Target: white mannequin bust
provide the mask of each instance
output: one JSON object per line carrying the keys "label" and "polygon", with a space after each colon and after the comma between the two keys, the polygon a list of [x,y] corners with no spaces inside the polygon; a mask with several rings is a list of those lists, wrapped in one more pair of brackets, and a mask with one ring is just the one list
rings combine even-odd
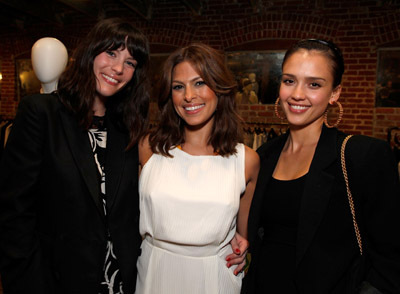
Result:
{"label": "white mannequin bust", "polygon": [[68,58],[68,53],[66,48],[62,42],[55,38],[47,37],[38,40],[32,47],[31,53],[31,57],[33,69],[37,77],[41,83],[41,88],[40,93],[50,93],[57,89],[58,80],[60,76],[64,70],[67,64]]}

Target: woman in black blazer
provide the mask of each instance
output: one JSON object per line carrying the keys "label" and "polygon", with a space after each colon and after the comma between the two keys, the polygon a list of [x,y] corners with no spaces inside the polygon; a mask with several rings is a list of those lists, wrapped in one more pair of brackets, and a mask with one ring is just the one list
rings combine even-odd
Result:
{"label": "woman in black blazer", "polygon": [[77,48],[72,62],[60,79],[57,92],[26,97],[22,100],[1,162],[0,182],[0,269],[5,293],[110,293],[109,287],[116,293],[134,293],[136,278],[136,262],[141,241],[138,230],[139,211],[137,190],[138,168],[138,155],[137,142],[146,129],[149,100],[145,77],[149,57],[148,42],[144,35],[129,23],[118,19],[107,19],[99,22]]}
{"label": "woman in black blazer", "polygon": [[344,69],[343,59],[340,51],[333,43],[315,39],[299,41],[286,52],[282,67],[282,77],[278,101],[283,110],[280,115],[276,107],[277,115],[287,119],[290,130],[284,135],[268,142],[258,149],[261,161],[260,172],[249,216],[249,237],[252,262],[244,282],[243,293],[302,293],[306,294],[345,293],[358,293],[361,280],[366,281],[362,285],[372,285],[371,289],[385,293],[400,293],[400,238],[398,233],[400,225],[400,191],[398,175],[391,149],[384,141],[364,136],[355,136],[348,141],[345,153],[349,181],[355,204],[355,212],[361,235],[363,252],[367,261],[366,272],[354,288],[352,280],[355,273],[353,265],[360,255],[340,161],[340,148],[346,135],[329,125],[326,112],[328,105],[338,104],[341,88],[341,79]]}

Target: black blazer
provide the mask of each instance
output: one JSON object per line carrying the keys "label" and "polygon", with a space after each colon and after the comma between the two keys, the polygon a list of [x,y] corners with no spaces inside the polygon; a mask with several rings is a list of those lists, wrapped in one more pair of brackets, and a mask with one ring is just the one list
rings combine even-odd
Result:
{"label": "black blazer", "polygon": [[[316,293],[348,293],[347,286],[351,263],[360,255],[354,231],[350,209],[340,163],[340,147],[345,135],[336,129],[323,128],[306,180],[302,198],[297,236],[295,284],[299,293],[309,294]],[[346,162],[351,190],[354,198],[356,214],[360,228],[364,251],[371,265],[367,275],[367,281],[385,293],[400,293],[400,191],[398,173],[391,149],[384,141],[364,136],[355,136],[349,140],[346,149]],[[288,133],[263,145],[258,151],[261,161],[261,166],[249,218],[249,237],[252,260],[248,274],[244,280],[243,293],[254,293],[254,279],[264,230],[261,223],[263,197],[267,197],[265,191],[288,135]]]}
{"label": "black blazer", "polygon": [[99,178],[87,132],[78,126],[76,118],[62,105],[57,96],[48,94],[25,97],[20,104],[1,164],[0,178],[0,267],[5,293],[96,293],[101,280],[102,268],[105,261],[107,226],[110,231],[122,278],[125,293],[133,293],[135,289],[136,275],[136,262],[141,241],[138,229],[139,214],[138,181],[138,150],[136,146],[127,152],[128,134],[117,128],[112,118],[107,115],[107,142],[105,172],[108,215],[106,220],[99,192]]}

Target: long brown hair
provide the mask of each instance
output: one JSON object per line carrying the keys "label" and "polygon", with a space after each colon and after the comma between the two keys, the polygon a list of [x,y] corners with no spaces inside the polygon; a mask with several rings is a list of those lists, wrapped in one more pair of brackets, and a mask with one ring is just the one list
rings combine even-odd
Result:
{"label": "long brown hair", "polygon": [[128,131],[130,136],[130,141],[127,148],[132,147],[145,132],[148,124],[148,118],[149,98],[147,82],[147,72],[149,57],[149,47],[147,39],[143,34],[130,23],[124,20],[116,18],[112,18],[99,21],[75,50],[72,61],[66,70],[60,78],[57,91],[64,105],[76,115],[81,126],[86,129],[90,126],[93,116],[92,108],[96,92],[96,78],[94,74],[93,67],[95,57],[106,50],[114,50],[127,48],[132,57],[138,62],[133,76],[130,82],[120,91],[111,98],[107,100],[107,114],[111,113],[112,116],[116,121],[119,127]]}
{"label": "long brown hair", "polygon": [[151,148],[154,153],[160,153],[165,156],[170,156],[169,151],[172,147],[181,144],[185,142],[184,133],[184,122],[177,114],[173,106],[171,89],[172,87],[172,77],[175,66],[185,61],[189,62],[204,81],[206,85],[216,93],[218,101],[214,122],[209,140],[209,142],[218,153],[223,156],[227,156],[236,153],[236,144],[242,140],[241,120],[235,108],[235,97],[237,86],[232,74],[226,66],[224,56],[214,49],[206,45],[199,43],[195,43],[183,48],[179,49],[172,53],[164,63],[162,75],[160,82],[160,88],[158,100],[158,105],[161,112],[160,123],[155,131],[150,135],[149,139]]}

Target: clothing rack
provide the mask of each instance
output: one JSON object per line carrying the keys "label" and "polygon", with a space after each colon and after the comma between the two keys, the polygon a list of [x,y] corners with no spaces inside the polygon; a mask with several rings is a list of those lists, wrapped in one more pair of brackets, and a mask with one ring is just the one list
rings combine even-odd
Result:
{"label": "clothing rack", "polygon": [[255,150],[265,143],[269,140],[283,134],[287,131],[288,127],[288,123],[278,122],[255,122],[247,121],[243,124],[244,138],[244,143]]}
{"label": "clothing rack", "polygon": [[287,132],[288,125],[287,123],[271,122],[267,123],[261,122],[246,122],[243,126],[243,131],[246,133],[252,133],[250,134],[258,133],[256,134],[265,133],[269,133],[272,129],[275,130],[279,130],[280,135],[281,134]]}
{"label": "clothing rack", "polygon": [[400,127],[389,127],[387,133],[387,140],[391,147],[394,153],[396,159],[399,164],[400,164]]}

